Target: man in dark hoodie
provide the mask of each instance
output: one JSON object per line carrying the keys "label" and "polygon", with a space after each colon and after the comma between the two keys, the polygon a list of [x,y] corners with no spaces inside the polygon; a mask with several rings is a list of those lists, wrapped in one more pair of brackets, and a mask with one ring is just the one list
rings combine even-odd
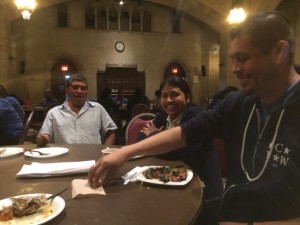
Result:
{"label": "man in dark hoodie", "polygon": [[227,182],[221,205],[220,225],[246,224],[281,225],[300,225],[300,86],[299,77],[293,66],[293,59],[295,50],[293,33],[286,18],[277,12],[260,12],[247,18],[244,22],[233,27],[230,33],[231,44],[230,51],[230,56],[232,60],[232,70],[239,80],[243,91],[232,92],[212,109],[202,112],[196,117],[177,127],[156,135],[136,144],[124,147],[119,151],[99,159],[94,167],[90,168],[89,181],[92,186],[99,186],[99,177],[104,184],[110,179],[125,161],[136,155],[153,154],[161,154],[179,147],[190,146],[203,141],[211,134],[224,139],[227,164]]}

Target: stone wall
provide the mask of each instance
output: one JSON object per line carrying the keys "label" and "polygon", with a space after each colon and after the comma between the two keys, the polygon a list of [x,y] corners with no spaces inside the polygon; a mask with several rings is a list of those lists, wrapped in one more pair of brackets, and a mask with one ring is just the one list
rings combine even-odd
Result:
{"label": "stone wall", "polygon": [[[187,16],[183,16],[181,20],[181,34],[172,34],[171,29],[172,15],[173,11],[150,4],[145,6],[152,15],[152,32],[108,31],[84,28],[84,4],[78,1],[68,3],[69,17],[69,28],[57,28],[57,12],[55,6],[37,11],[33,14],[31,20],[27,21],[19,19],[12,22],[12,34],[16,46],[15,50],[18,79],[7,80],[10,90],[16,92],[21,96],[32,99],[36,104],[41,100],[43,90],[51,85],[51,70],[57,59],[66,58],[71,60],[89,80],[89,98],[97,98],[96,75],[97,70],[104,70],[107,64],[114,64],[121,65],[136,64],[139,70],[144,70],[146,75],[146,93],[149,98],[154,98],[154,92],[158,87],[163,78],[164,71],[169,62],[175,60],[182,62],[187,74],[189,83],[193,88],[196,102],[199,103],[204,96],[211,96],[215,91],[215,87],[210,87],[209,84],[201,74],[201,68],[203,64],[209,69],[209,47],[204,50],[208,52],[203,53],[203,46],[209,46],[210,44],[207,39],[207,44],[203,43],[202,36],[211,32],[215,35],[208,27]],[[125,42],[125,51],[121,53],[117,52],[114,47],[116,40]],[[218,76],[218,69],[214,68],[211,72],[207,71],[208,76]],[[20,73],[20,61],[25,61],[25,68],[24,73]],[[195,76],[199,78],[199,83],[194,83]],[[22,88],[18,85],[11,85],[22,83]],[[206,55],[205,60],[202,55]]]}

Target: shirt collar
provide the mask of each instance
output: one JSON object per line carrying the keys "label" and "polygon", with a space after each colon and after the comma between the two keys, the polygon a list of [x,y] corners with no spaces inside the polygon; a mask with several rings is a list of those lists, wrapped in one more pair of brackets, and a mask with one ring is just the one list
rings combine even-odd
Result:
{"label": "shirt collar", "polygon": [[166,120],[167,122],[166,129],[170,129],[179,125],[183,116],[183,112],[177,116],[174,120],[171,120],[170,115],[168,116]]}
{"label": "shirt collar", "polygon": [[[96,103],[95,102],[91,102],[87,100],[86,99],[85,103],[82,108],[83,109],[91,107],[95,107]],[[71,111],[71,109],[68,104],[68,100],[67,100],[61,105],[61,109],[65,109],[64,108],[70,111]]]}

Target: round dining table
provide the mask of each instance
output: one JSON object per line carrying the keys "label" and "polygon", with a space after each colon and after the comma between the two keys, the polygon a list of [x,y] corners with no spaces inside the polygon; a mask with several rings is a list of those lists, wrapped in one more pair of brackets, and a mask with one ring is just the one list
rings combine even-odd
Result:
{"label": "round dining table", "polygon": [[[13,196],[35,193],[44,193],[53,194],[69,186],[69,189],[60,195],[64,200],[66,204],[64,209],[61,213],[46,224],[61,225],[91,225],[95,224],[108,225],[183,225],[194,224],[197,217],[201,209],[201,205],[203,193],[203,186],[199,177],[195,174],[190,182],[182,186],[174,186],[153,184],[139,181],[133,182],[129,182],[126,186],[121,179],[116,179],[104,187],[106,195],[99,195],[91,197],[76,199],[72,199],[71,181],[75,179],[87,179],[87,173],[64,176],[48,177],[36,177],[16,178],[16,175],[25,163],[29,165],[33,162],[46,163],[83,161],[90,160],[96,160],[103,155],[101,150],[107,147],[103,145],[89,144],[59,144],[61,145],[50,144],[51,147],[64,147],[70,150],[66,153],[57,157],[47,158],[34,158],[26,156],[22,153],[11,157],[4,158],[0,158],[0,200]],[[116,177],[121,177],[137,166],[172,166],[185,164],[181,161],[167,161],[159,159],[153,156],[146,156],[130,160],[122,166]],[[34,144],[16,146],[28,150],[36,148]]]}

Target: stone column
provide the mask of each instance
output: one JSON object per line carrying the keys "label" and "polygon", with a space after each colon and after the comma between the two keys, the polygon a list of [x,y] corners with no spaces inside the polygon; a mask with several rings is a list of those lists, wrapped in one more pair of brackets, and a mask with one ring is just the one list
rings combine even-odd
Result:
{"label": "stone column", "polygon": [[8,26],[6,20],[6,7],[0,4],[0,28],[1,26],[0,33],[0,69],[0,82],[6,81],[8,77],[9,59],[9,48],[8,44],[10,44],[9,40],[9,36],[8,31],[9,33]]}
{"label": "stone column", "polygon": [[140,30],[142,33],[144,29],[143,28],[143,23],[144,15],[145,14],[141,13],[140,18]]}
{"label": "stone column", "polygon": [[110,29],[109,22],[109,10],[107,10],[106,13],[106,23],[107,27],[106,25],[108,31]]}

